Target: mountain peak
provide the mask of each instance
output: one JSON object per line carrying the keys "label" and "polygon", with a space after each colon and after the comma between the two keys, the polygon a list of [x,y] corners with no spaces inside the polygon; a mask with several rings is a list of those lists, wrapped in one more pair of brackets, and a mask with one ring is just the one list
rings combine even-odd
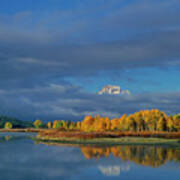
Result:
{"label": "mountain peak", "polygon": [[114,85],[107,85],[105,86],[97,93],[101,95],[102,94],[112,94],[116,95],[123,94],[128,94],[129,96],[130,92],[127,90],[122,90],[120,86]]}

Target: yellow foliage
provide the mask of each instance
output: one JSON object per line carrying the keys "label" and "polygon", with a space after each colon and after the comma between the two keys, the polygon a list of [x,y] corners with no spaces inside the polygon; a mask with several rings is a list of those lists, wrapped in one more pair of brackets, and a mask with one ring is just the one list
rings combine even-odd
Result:
{"label": "yellow foliage", "polygon": [[4,128],[7,129],[12,129],[13,126],[12,123],[8,122],[6,122]]}
{"label": "yellow foliage", "polygon": [[35,127],[36,128],[40,128],[42,125],[43,124],[41,120],[37,120],[33,123]]}
{"label": "yellow foliage", "polygon": [[52,128],[52,124],[53,123],[49,122],[48,121],[47,126],[49,129]]}

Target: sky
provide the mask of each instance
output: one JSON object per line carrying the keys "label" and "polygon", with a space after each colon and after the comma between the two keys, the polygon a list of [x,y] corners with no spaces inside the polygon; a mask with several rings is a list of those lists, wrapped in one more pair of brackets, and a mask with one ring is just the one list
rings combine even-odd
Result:
{"label": "sky", "polygon": [[[169,114],[180,113],[180,49],[180,5],[179,0],[85,0],[18,0],[14,1],[10,0],[0,0],[0,103],[0,114],[16,117],[23,120],[34,120],[38,118],[46,121],[58,119],[71,120],[80,120],[86,115],[93,114],[91,115],[99,114],[103,116],[118,117],[125,113],[129,114],[144,109],[148,109],[157,108]],[[132,94],[128,96],[97,95],[98,91],[107,84],[117,85],[124,89],[128,89]]]}

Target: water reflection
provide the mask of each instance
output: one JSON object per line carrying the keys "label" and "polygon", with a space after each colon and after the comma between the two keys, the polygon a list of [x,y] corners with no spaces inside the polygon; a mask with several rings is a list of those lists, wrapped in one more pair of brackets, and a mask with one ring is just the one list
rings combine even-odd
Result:
{"label": "water reflection", "polygon": [[23,133],[19,133],[21,134],[15,133],[1,133],[0,136],[0,140],[1,144],[3,142],[13,141],[17,140],[28,139],[29,138],[30,139],[36,135],[37,134]]}
{"label": "water reflection", "polygon": [[161,147],[153,146],[123,146],[103,147],[99,147],[83,146],[85,147],[80,147],[83,154],[86,159],[90,159],[93,158],[97,159],[102,158],[106,158],[110,156],[112,154],[114,157],[119,158],[124,161],[129,161],[134,162],[141,165],[148,166],[157,167],[164,164],[168,161],[179,161],[180,163],[180,149],[174,148]]}
{"label": "water reflection", "polygon": [[176,180],[180,175],[180,148],[149,146],[113,146],[109,147],[91,146],[83,146],[68,144],[57,144],[49,143],[45,145],[41,142],[36,142],[29,138],[32,134],[28,135],[22,134],[12,134],[8,133],[1,136],[0,149],[0,167],[1,179],[10,180],[12,179],[17,180],[37,180],[41,179],[46,180],[73,179],[77,180],[84,179],[92,179],[97,180],[104,179],[121,179],[134,180],[135,178],[139,180],[161,179],[166,180]]}
{"label": "water reflection", "polygon": [[3,142],[15,140],[19,139],[19,137],[15,137],[8,135],[9,136],[4,136],[0,137],[0,142]]}
{"label": "water reflection", "polygon": [[[180,148],[176,147],[158,146],[138,145],[130,145],[110,146],[99,146],[85,145],[87,146],[79,145],[66,144],[54,143],[44,143],[47,145],[65,146],[69,146],[74,147],[74,146],[79,147],[85,159],[89,160],[92,159],[96,159],[109,158],[111,155],[112,157],[121,159],[124,162],[133,162],[137,164],[145,166],[158,167],[162,165],[166,164],[167,161],[179,162],[180,164]],[[101,170],[104,168],[100,168]]]}
{"label": "water reflection", "polygon": [[130,165],[123,165],[119,166],[121,165],[109,166],[104,166],[100,165],[99,167],[98,165],[98,168],[103,175],[108,176],[119,176],[121,172],[128,172],[130,169]]}

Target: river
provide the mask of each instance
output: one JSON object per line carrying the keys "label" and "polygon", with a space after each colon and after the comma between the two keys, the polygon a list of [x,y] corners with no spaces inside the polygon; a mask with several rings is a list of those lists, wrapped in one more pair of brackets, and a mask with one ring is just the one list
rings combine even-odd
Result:
{"label": "river", "polygon": [[177,180],[180,176],[180,148],[156,146],[102,146],[77,146],[69,145],[48,143],[50,144],[44,144],[34,140],[31,137],[36,135],[29,133],[0,133],[0,176],[2,180],[61,180],[65,179],[70,180],[79,180],[81,179],[86,180],[90,179],[97,180],[103,179],[104,180],[109,179],[136,180],[161,180],[159,179],[168,180]]}

